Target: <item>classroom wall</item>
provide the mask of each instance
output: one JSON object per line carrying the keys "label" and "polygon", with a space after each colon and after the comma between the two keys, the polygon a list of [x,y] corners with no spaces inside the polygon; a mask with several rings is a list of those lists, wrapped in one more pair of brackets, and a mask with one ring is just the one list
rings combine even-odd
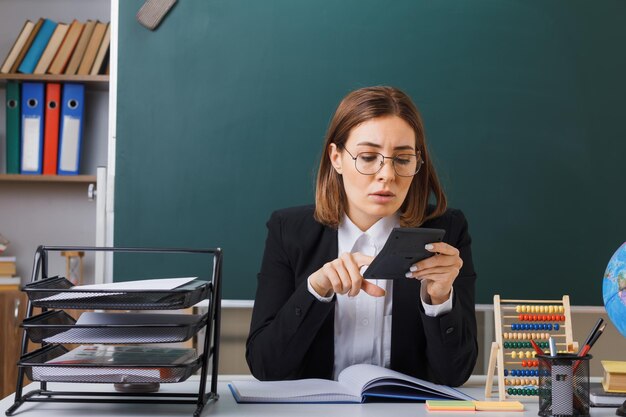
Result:
{"label": "classroom wall", "polygon": [[[96,203],[87,199],[87,184],[68,184],[7,182],[1,181],[0,186],[0,232],[12,241],[5,255],[17,257],[17,272],[24,284],[30,277],[35,249],[40,245],[95,245]],[[35,21],[41,17],[68,23],[74,18],[84,21],[88,19],[110,20],[110,0],[40,0],[24,1],[0,1],[0,61],[5,58],[27,19]],[[108,95],[108,91],[95,91],[87,89],[85,97],[85,126],[81,159],[81,173],[95,175],[97,167],[107,165]],[[6,173],[5,161],[6,117],[3,105],[0,112],[0,173]],[[50,258],[50,269],[65,274],[65,257],[55,256]],[[93,254],[87,254],[84,259],[86,275],[85,282],[93,282],[94,276],[91,267],[94,263]],[[5,103],[6,90],[0,86],[0,102]]]}

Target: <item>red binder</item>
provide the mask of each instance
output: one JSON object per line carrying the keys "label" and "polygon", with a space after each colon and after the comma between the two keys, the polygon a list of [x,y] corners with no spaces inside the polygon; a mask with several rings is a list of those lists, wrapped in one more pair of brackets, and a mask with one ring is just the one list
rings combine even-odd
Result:
{"label": "red binder", "polygon": [[57,83],[48,83],[46,86],[46,101],[45,114],[44,141],[43,164],[43,175],[57,175],[58,144],[59,140],[59,126],[60,110],[61,84]]}

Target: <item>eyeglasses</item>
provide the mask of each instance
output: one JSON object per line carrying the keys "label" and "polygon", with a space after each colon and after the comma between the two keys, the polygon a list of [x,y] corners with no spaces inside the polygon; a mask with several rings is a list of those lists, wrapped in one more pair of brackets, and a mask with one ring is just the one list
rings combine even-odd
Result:
{"label": "eyeglasses", "polygon": [[395,173],[399,176],[408,177],[416,175],[419,171],[424,162],[421,158],[419,149],[416,154],[400,154],[393,157],[387,157],[377,152],[361,152],[354,156],[346,149],[346,151],[355,162],[355,167],[358,172],[364,175],[373,175],[379,172],[383,167],[385,159],[391,159]]}

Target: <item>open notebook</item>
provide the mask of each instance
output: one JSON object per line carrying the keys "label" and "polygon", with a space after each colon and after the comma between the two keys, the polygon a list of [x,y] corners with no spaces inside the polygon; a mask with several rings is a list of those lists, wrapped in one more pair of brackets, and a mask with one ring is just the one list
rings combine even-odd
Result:
{"label": "open notebook", "polygon": [[400,401],[421,401],[437,399],[475,400],[473,398],[453,388],[408,376],[398,372],[378,366],[366,364],[357,364],[344,369],[339,375],[337,381],[321,379],[310,379],[266,382],[258,381],[231,381],[229,387],[237,403],[359,403],[387,399],[396,399]]}

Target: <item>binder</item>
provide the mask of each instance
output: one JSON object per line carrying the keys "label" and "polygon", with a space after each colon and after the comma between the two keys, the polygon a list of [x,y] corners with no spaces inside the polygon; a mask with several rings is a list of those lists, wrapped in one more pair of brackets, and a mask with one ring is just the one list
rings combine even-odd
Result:
{"label": "binder", "polygon": [[84,85],[80,84],[64,84],[62,95],[61,116],[61,123],[59,143],[58,175],[78,175],[79,167],[83,125],[84,89]]}
{"label": "binder", "polygon": [[42,170],[42,166],[41,161],[42,157],[44,106],[44,83],[23,83],[22,88],[21,143],[21,174],[41,174]]}
{"label": "binder", "polygon": [[52,35],[56,28],[57,24],[49,19],[45,19],[33,42],[20,65],[18,69],[20,73],[32,74],[40,59]]}
{"label": "binder", "polygon": [[48,83],[46,86],[46,98],[44,138],[43,163],[43,175],[57,175],[58,144],[59,134],[60,109],[61,91],[61,84],[57,83]]}
{"label": "binder", "polygon": [[6,88],[6,168],[7,174],[19,174],[20,170],[20,86],[18,82],[8,81]]}

